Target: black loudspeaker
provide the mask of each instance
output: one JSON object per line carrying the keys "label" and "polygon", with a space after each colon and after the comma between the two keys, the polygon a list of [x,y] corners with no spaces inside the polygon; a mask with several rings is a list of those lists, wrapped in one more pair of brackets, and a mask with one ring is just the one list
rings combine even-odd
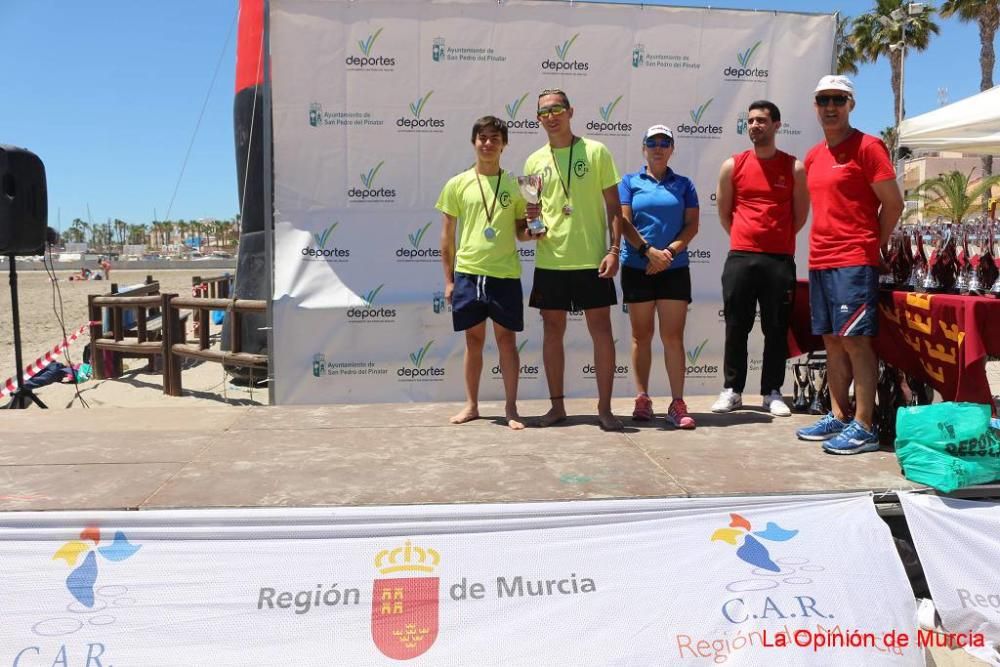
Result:
{"label": "black loudspeaker", "polygon": [[39,255],[44,253],[47,229],[47,191],[44,165],[40,158],[28,150],[11,146],[0,145],[0,255]]}

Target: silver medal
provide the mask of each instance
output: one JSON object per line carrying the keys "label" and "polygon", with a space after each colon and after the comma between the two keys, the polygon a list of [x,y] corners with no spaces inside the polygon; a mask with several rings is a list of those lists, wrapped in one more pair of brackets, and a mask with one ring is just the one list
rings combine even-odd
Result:
{"label": "silver medal", "polygon": [[491,227],[486,227],[484,231],[484,235],[486,239],[492,241],[496,236],[495,230]]}
{"label": "silver medal", "polygon": [[562,210],[564,214],[568,216],[572,214],[573,208],[570,204],[567,204],[563,206]]}

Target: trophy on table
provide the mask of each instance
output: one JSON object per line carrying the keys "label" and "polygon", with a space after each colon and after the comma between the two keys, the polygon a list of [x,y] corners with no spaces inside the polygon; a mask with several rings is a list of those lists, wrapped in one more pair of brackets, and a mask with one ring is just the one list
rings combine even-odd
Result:
{"label": "trophy on table", "polygon": [[970,253],[967,260],[969,269],[968,293],[972,295],[981,295],[984,289],[980,279],[979,270],[984,248],[982,230],[982,226],[974,223],[971,227],[970,239],[975,238],[975,248],[970,247]]}
{"label": "trophy on table", "polygon": [[939,226],[935,231],[938,232],[935,248],[930,264],[931,268],[930,272],[934,280],[934,287],[942,291],[950,292],[955,285],[957,276],[956,247],[956,239],[950,224],[943,228]]}
{"label": "trophy on table", "polygon": [[1000,299],[1000,270],[997,266],[996,259],[996,239],[998,228],[990,221],[986,221],[983,230],[985,249],[979,263],[979,278],[983,290],[988,291],[988,295]]}
{"label": "trophy on table", "polygon": [[[528,203],[535,204],[540,203],[541,195],[543,187],[543,180],[542,175],[538,174],[517,177],[517,182],[522,195]],[[545,233],[546,227],[540,218],[536,217],[528,222],[527,228],[530,234],[536,236]]]}
{"label": "trophy on table", "polygon": [[889,251],[889,255],[886,259],[889,267],[893,286],[898,289],[905,289],[914,263],[913,253],[910,244],[909,234],[902,230],[895,230],[891,237]]}
{"label": "trophy on table", "polygon": [[957,274],[955,285],[955,291],[961,294],[968,294],[971,275],[971,255],[969,247],[969,224],[961,224],[959,234],[961,240],[961,244],[958,248],[955,259]]}
{"label": "trophy on table", "polygon": [[907,282],[908,286],[915,291],[919,291],[923,289],[923,285],[927,274],[927,258],[924,250],[923,241],[923,231],[921,226],[917,225],[911,233],[911,237],[915,242],[915,248],[913,252],[913,261],[910,275]]}

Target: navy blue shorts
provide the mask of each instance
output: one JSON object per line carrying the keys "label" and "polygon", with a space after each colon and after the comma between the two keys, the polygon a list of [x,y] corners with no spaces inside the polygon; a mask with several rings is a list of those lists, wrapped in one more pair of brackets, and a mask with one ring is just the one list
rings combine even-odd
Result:
{"label": "navy blue shorts", "polygon": [[523,296],[520,278],[498,278],[455,272],[455,285],[452,297],[452,306],[453,326],[455,331],[463,331],[479,324],[489,318],[511,331],[523,331]]}
{"label": "navy blue shorts", "polygon": [[812,333],[818,335],[831,334],[841,336],[876,336],[878,329],[878,304],[879,296],[877,268],[872,266],[853,266],[809,271],[809,286]]}

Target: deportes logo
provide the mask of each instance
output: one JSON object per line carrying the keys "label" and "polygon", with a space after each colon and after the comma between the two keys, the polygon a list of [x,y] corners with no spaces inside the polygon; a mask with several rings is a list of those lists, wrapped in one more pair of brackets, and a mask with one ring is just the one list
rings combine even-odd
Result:
{"label": "deportes logo", "polygon": [[421,655],[430,649],[437,637],[439,628],[439,600],[440,578],[429,576],[440,563],[440,554],[434,549],[415,546],[408,539],[402,547],[382,550],[376,555],[374,565],[381,575],[407,573],[412,576],[375,579],[373,583],[371,632],[374,643],[385,656],[397,660],[408,660]]}
{"label": "deportes logo", "polygon": [[530,93],[526,92],[520,97],[505,105],[505,111],[507,116],[506,123],[509,130],[539,130],[540,124],[536,119],[530,118],[518,119],[518,115]]}
{"label": "deportes logo", "polygon": [[604,135],[627,136],[632,130],[632,124],[623,122],[615,122],[613,118],[616,109],[623,99],[623,95],[620,95],[599,108],[600,121],[591,121],[587,123],[586,128],[596,135]]}
{"label": "deportes logo", "polygon": [[347,192],[347,196],[349,201],[357,203],[385,203],[392,202],[396,196],[396,191],[392,188],[375,188],[375,182],[376,178],[385,161],[380,161],[377,165],[360,174],[360,178],[363,188],[352,187]]}
{"label": "deportes logo", "polygon": [[719,125],[703,122],[703,117],[715,98],[711,98],[695,109],[690,110],[689,114],[691,119],[691,124],[683,123],[679,125],[675,128],[678,133],[683,136],[695,138],[711,138],[716,139],[720,138],[723,133],[723,127]]}
{"label": "deportes logo", "polygon": [[[526,346],[528,341],[524,340],[516,347],[518,355],[522,362],[518,370],[518,375],[521,380],[530,379],[538,379],[539,367],[536,365],[531,365],[523,362],[523,351]],[[491,368],[492,379],[503,379],[502,370],[499,362]]]}
{"label": "deportes logo", "polygon": [[344,61],[349,70],[358,71],[391,71],[395,65],[395,58],[373,55],[375,44],[384,29],[380,28],[363,39],[356,42],[361,56],[354,55],[348,56]]}
{"label": "deportes logo", "polygon": [[350,307],[346,312],[346,316],[350,323],[382,323],[393,322],[396,315],[396,310],[392,308],[376,307],[376,301],[380,292],[384,289],[384,284],[381,284],[360,296],[363,303],[362,307]]}
{"label": "deportes logo", "polygon": [[403,132],[418,132],[422,131],[439,132],[445,127],[445,120],[437,119],[430,117],[424,117],[424,113],[427,103],[433,94],[433,89],[423,96],[414,101],[409,104],[409,110],[412,117],[408,118],[404,116],[397,119],[396,124]]}
{"label": "deportes logo", "polygon": [[[690,247],[686,250],[690,264],[707,264],[711,263],[712,257],[712,251],[694,247]],[[712,205],[716,205],[714,197],[712,200]]]}
{"label": "deportes logo", "polygon": [[738,67],[728,66],[723,70],[724,81],[755,81],[760,82],[765,81],[768,77],[768,70],[751,66],[751,62],[760,49],[762,42],[758,41],[743,51],[737,53]]}
{"label": "deportes logo", "polygon": [[568,55],[573,45],[580,35],[579,32],[561,44],[555,45],[556,60],[548,59],[542,61],[541,68],[543,73],[552,74],[565,74],[582,75],[586,74],[589,69],[589,63],[585,61],[569,60]]}
{"label": "deportes logo", "polygon": [[413,367],[400,367],[397,371],[397,375],[401,381],[441,381],[445,374],[446,370],[442,367],[423,366],[426,359],[427,353],[435,341],[430,339],[425,345],[409,354],[409,360]]}
{"label": "deportes logo", "polygon": [[697,346],[686,351],[687,364],[686,369],[686,376],[692,378],[710,378],[715,376],[719,370],[718,366],[704,363],[699,363],[700,358],[709,340],[705,339]]}
{"label": "deportes logo", "polygon": [[440,260],[441,253],[439,248],[422,248],[421,246],[427,232],[433,223],[429,222],[423,226],[412,232],[407,235],[408,243],[408,247],[401,247],[396,250],[395,254],[397,261],[404,262],[435,262]]}
{"label": "deportes logo", "polygon": [[350,255],[350,250],[336,247],[328,247],[332,234],[339,224],[338,222],[334,222],[321,232],[312,234],[313,243],[301,249],[301,255],[308,261],[348,262]]}
{"label": "deportes logo", "polygon": [[[596,368],[592,363],[588,362],[581,368],[581,372],[584,377],[591,379],[596,378]],[[614,376],[617,378],[624,378],[628,377],[629,371],[629,365],[624,365],[616,364],[614,368]],[[617,338],[613,340],[613,344],[616,348],[619,341]],[[569,311],[572,315],[575,311]]]}

